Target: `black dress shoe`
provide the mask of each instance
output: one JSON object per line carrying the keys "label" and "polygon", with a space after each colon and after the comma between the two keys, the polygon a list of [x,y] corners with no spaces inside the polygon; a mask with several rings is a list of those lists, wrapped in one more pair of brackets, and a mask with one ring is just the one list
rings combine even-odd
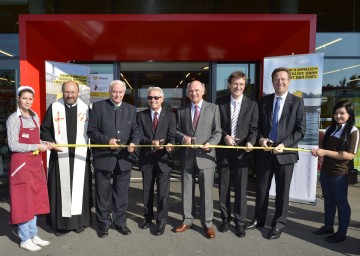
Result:
{"label": "black dress shoe", "polygon": [[342,242],[346,240],[346,235],[342,235],[337,232],[325,238],[326,241],[331,243],[335,243]]}
{"label": "black dress shoe", "polygon": [[165,225],[163,224],[159,224],[158,223],[157,228],[155,232],[155,236],[160,236],[164,234],[165,229]]}
{"label": "black dress shoe", "polygon": [[331,234],[335,233],[334,232],[334,228],[332,227],[330,227],[322,226],[322,227],[314,231],[313,232],[314,235]]}
{"label": "black dress shoe", "polygon": [[63,236],[68,233],[70,232],[68,230],[56,229],[54,233],[55,235],[55,236],[59,237]]}
{"label": "black dress shoe", "polygon": [[97,234],[99,238],[103,238],[107,236],[108,236],[108,229],[99,229],[97,233]]}
{"label": "black dress shoe", "polygon": [[126,226],[122,227],[117,227],[117,229],[121,234],[125,235],[129,235],[131,234],[131,230]]}
{"label": "black dress shoe", "polygon": [[219,227],[219,231],[223,233],[227,232],[229,229],[229,223],[225,221],[224,223],[223,221]]}
{"label": "black dress shoe", "polygon": [[144,229],[149,229],[151,224],[151,221],[149,222],[145,220],[144,222],[140,224],[140,228],[146,230]]}
{"label": "black dress shoe", "polygon": [[76,229],[75,228],[74,232],[80,234],[81,233],[86,229],[84,227],[80,227]]}
{"label": "black dress shoe", "polygon": [[282,231],[279,230],[275,228],[272,228],[269,233],[268,235],[268,239],[271,240],[278,239],[281,235]]}
{"label": "black dress shoe", "polygon": [[246,233],[245,228],[244,226],[237,225],[236,228],[236,236],[241,237],[245,237]]}
{"label": "black dress shoe", "polygon": [[257,228],[261,227],[264,227],[264,223],[263,222],[259,222],[256,220],[251,221],[253,222],[247,223],[249,224],[245,226],[245,229],[250,229],[248,230]]}

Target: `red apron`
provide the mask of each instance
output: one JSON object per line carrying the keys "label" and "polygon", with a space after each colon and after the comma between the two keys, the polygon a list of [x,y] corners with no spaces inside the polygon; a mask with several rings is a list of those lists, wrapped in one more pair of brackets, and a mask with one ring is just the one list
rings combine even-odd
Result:
{"label": "red apron", "polygon": [[[10,224],[16,224],[26,222],[32,219],[36,215],[49,213],[49,202],[46,178],[42,162],[41,154],[33,155],[32,152],[14,152],[11,156],[10,170],[9,174],[10,188],[10,204],[11,208],[10,213]],[[35,128],[23,128],[22,118],[20,116],[20,123],[19,142],[26,144],[40,144],[39,128],[34,119],[32,119],[35,125]]]}

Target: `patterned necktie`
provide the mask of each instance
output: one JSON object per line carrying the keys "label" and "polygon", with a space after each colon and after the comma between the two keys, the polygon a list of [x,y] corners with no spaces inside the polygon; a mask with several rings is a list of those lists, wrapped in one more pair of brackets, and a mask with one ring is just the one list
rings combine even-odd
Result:
{"label": "patterned necktie", "polygon": [[234,139],[236,136],[237,124],[239,113],[240,108],[239,105],[240,105],[239,103],[235,101],[234,104],[233,112],[231,120],[231,135]]}
{"label": "patterned necktie", "polygon": [[154,128],[156,129],[156,128],[158,124],[158,112],[154,112],[154,116],[153,123]]}
{"label": "patterned necktie", "polygon": [[270,135],[270,140],[274,141],[272,142],[277,142],[277,137],[278,119],[280,118],[278,118],[280,106],[280,100],[283,98],[279,97],[276,97],[276,101],[273,113],[272,123]]}
{"label": "patterned necktie", "polygon": [[197,105],[195,105],[195,111],[193,121],[193,127],[195,131],[196,129],[198,122],[200,114],[199,106]]}

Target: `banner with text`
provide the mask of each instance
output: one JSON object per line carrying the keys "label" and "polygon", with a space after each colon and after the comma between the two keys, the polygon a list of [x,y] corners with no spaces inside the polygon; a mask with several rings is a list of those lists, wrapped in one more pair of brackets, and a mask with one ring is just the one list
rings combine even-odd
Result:
{"label": "banner with text", "polygon": [[89,75],[89,67],[84,65],[75,64],[58,62],[50,61],[45,61],[46,81],[46,109],[52,103],[62,97],[62,90],[61,88],[63,83],[70,80],[75,81],[79,84],[79,96],[86,104],[90,104],[90,98]]}

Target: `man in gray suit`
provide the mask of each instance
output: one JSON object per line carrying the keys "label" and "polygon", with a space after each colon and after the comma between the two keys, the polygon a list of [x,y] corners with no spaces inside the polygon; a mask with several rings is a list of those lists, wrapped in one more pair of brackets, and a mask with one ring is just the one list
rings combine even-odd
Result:
{"label": "man in gray suit", "polygon": [[[194,220],[195,212],[195,179],[198,178],[200,193],[200,217],[201,223],[205,230],[206,236],[210,239],[215,238],[215,233],[212,226],[213,212],[213,197],[212,193],[213,187],[214,175],[216,164],[215,150],[208,147],[211,145],[216,145],[220,142],[221,134],[220,116],[218,106],[203,100],[203,96],[205,92],[205,85],[196,80],[188,84],[187,93],[191,103],[183,107],[178,110],[178,117],[176,139],[179,143],[190,146],[181,150],[180,162],[182,173],[183,218],[183,222],[180,226],[176,227],[175,232],[183,232],[191,228]],[[191,144],[204,145],[199,148],[192,148]]]}

